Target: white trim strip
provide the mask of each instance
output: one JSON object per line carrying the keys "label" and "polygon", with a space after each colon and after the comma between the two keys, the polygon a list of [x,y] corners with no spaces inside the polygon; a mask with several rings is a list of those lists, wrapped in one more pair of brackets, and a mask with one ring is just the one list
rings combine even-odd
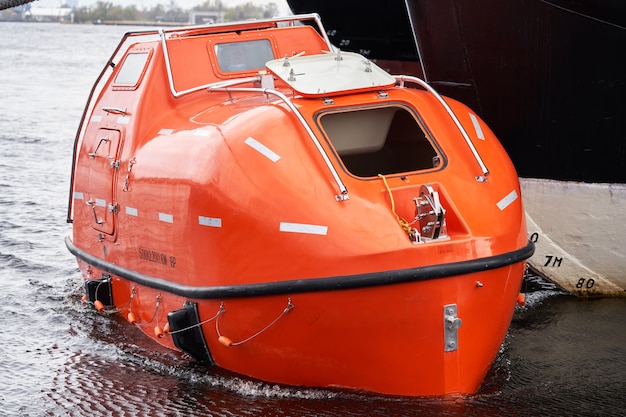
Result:
{"label": "white trim strip", "polygon": [[472,122],[477,135],[478,139],[485,140],[485,137],[479,122],[477,118],[474,114],[470,113],[469,114]]}
{"label": "white trim strip", "polygon": [[273,162],[277,162],[280,158],[280,156],[264,145],[252,137],[248,137],[244,142],[246,144],[256,150],[263,155],[269,159]]}
{"label": "white trim strip", "polygon": [[327,226],[316,225],[296,223],[281,222],[279,231],[284,232],[299,233],[321,235],[326,235],[328,228]]}
{"label": "white trim strip", "polygon": [[159,221],[170,223],[173,223],[173,215],[171,214],[163,213],[159,212],[158,215]]}
{"label": "white trim strip", "polygon": [[220,218],[213,218],[201,216],[198,216],[198,220],[200,225],[214,227],[222,227],[222,219]]}
{"label": "white trim strip", "polygon": [[210,136],[211,132],[211,130],[203,129],[196,129],[198,130],[194,130],[193,135],[198,136],[206,137]]}
{"label": "white trim strip", "polygon": [[117,119],[117,123],[120,124],[129,124],[130,122],[130,117],[128,116],[119,116]]}
{"label": "white trim strip", "polygon": [[106,200],[104,199],[100,199],[96,198],[95,200],[96,206],[102,207],[106,207]]}
{"label": "white trim strip", "polygon": [[75,191],[73,195],[74,197],[75,198],[73,199],[84,200],[84,196],[83,192],[79,192]]}
{"label": "white trim strip", "polygon": [[174,131],[174,129],[162,128],[158,133],[158,135],[169,135],[173,133]]}
{"label": "white trim strip", "polygon": [[125,209],[126,214],[133,216],[138,216],[138,209],[136,208],[127,206]]}
{"label": "white trim strip", "polygon": [[502,211],[516,200],[518,199],[518,195],[515,189],[506,196],[497,203],[498,208]]}
{"label": "white trim strip", "polygon": [[102,120],[102,116],[100,115],[92,115],[90,122],[95,123],[101,122]]}

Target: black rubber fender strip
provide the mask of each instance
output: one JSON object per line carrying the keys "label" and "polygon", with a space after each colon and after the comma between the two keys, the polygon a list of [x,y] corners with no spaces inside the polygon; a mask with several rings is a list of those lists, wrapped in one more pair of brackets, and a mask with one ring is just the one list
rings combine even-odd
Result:
{"label": "black rubber fender strip", "polygon": [[68,250],[79,259],[106,272],[120,277],[141,285],[192,299],[220,299],[314,292],[344,290],[436,279],[480,272],[508,266],[522,261],[531,257],[535,249],[534,243],[530,240],[525,247],[502,254],[489,257],[451,263],[404,269],[343,276],[316,278],[311,278],[225,286],[192,286],[176,283],[163,278],[150,276],[136,272],[104,260],[76,247],[69,236],[64,239]]}

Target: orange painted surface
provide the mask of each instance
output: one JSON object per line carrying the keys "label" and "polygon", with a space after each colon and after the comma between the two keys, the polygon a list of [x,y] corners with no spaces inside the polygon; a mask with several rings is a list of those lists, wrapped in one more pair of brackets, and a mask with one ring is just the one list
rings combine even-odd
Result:
{"label": "orange painted surface", "polygon": [[[197,302],[201,322],[223,312],[202,326],[208,349],[217,366],[260,379],[293,385],[346,387],[399,395],[433,395],[476,392],[505,336],[519,292],[524,268],[523,259],[494,269],[480,267],[468,273],[447,274],[447,265],[503,255],[523,249],[528,244],[519,185],[514,168],[492,132],[481,120],[472,121],[472,111],[460,103],[447,99],[489,170],[486,182],[475,181],[482,171],[459,131],[434,95],[420,88],[388,87],[382,96],[377,89],[332,93],[332,102],[296,94],[276,76],[272,87],[289,98],[321,145],[321,153],[287,104],[273,95],[234,89],[259,87],[261,79],[245,82],[226,92],[201,88],[175,97],[170,90],[162,43],[130,38],[130,48],[120,50],[119,63],[129,54],[145,54],[146,64],[136,72],[136,84],[115,84],[123,63],[102,79],[90,103],[78,137],[70,215],[74,223],[72,245],[102,262],[95,266],[79,255],[79,264],[86,280],[111,277],[114,303],[125,317],[132,312],[148,336],[174,349],[171,335],[156,332],[167,324],[167,313],[180,309],[186,301]],[[354,110],[389,107],[405,111],[422,128],[440,163],[428,168],[386,174],[385,181],[375,175],[365,177],[351,174],[329,134],[324,116]],[[261,28],[261,23],[242,23],[233,28],[184,30],[166,35],[174,88],[179,92],[230,79],[259,76],[259,69],[227,73],[220,70],[214,44],[266,39],[275,57],[323,54],[329,46],[309,27]],[[136,283],[102,265],[115,265],[143,276],[192,288],[232,287],[293,281],[297,284],[318,279],[441,266],[442,275],[427,279],[343,289],[308,290],[248,296],[191,297]],[[445,238],[414,244],[400,225],[396,215],[411,221],[415,215],[415,201],[423,184],[431,184],[446,211]],[[456,304],[462,324],[458,331],[458,350],[444,351],[444,305]],[[339,188],[322,156],[326,155],[350,198],[338,202]],[[294,307],[254,338],[290,304]]]}

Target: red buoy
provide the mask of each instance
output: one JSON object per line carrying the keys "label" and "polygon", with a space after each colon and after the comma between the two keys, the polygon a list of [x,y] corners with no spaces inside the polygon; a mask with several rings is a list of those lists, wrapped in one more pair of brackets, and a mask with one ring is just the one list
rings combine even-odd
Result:
{"label": "red buoy", "polygon": [[131,324],[135,324],[136,323],[136,319],[134,314],[135,313],[129,312],[127,316],[127,319]]}
{"label": "red buoy", "polygon": [[523,307],[525,304],[525,295],[523,293],[519,293],[517,299],[517,304],[521,307]]}

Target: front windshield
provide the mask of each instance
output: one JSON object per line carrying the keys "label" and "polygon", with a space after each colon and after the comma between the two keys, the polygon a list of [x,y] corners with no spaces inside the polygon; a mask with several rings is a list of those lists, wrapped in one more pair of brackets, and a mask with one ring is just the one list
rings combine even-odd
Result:
{"label": "front windshield", "polygon": [[267,40],[255,40],[250,41],[222,43],[215,45],[215,53],[217,57],[219,67],[222,72],[231,72],[249,70],[261,69],[265,68],[266,62],[274,59],[270,42]]}

